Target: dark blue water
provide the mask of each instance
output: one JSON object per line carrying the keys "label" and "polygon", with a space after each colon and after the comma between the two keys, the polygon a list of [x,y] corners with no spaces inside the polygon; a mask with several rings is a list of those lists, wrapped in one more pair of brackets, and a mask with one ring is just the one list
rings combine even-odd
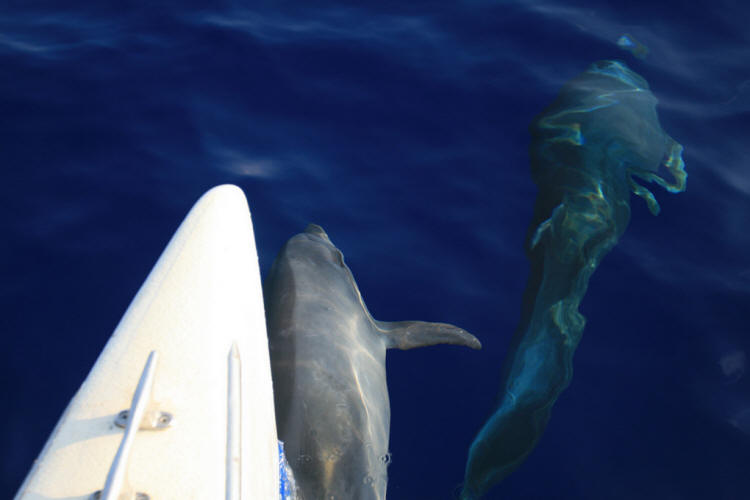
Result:
{"label": "dark blue water", "polygon": [[[207,188],[229,181],[245,189],[253,215],[263,274],[286,239],[312,221],[322,224],[345,255],[373,315],[382,320],[419,319],[452,322],[480,337],[483,351],[443,346],[389,354],[388,372],[392,411],[389,499],[451,499],[460,485],[469,444],[495,403],[501,363],[517,321],[528,268],[523,245],[536,191],[529,174],[527,126],[553,99],[561,85],[598,59],[619,58],[648,80],[657,97],[662,128],[684,146],[689,188],[678,196],[655,190],[663,212],[652,218],[642,200],[634,200],[631,226],[594,275],[580,311],[589,319],[575,359],[573,383],[559,398],[540,446],[489,498],[558,499],[745,499],[750,492],[750,329],[750,169],[750,35],[746,28],[750,7],[739,1],[689,2],[476,2],[373,2],[366,3],[225,2],[210,8],[178,3],[120,8],[94,3],[61,7],[35,2],[6,2],[0,9],[0,308],[2,405],[0,437],[0,498],[12,496],[144,278],[190,206]],[[614,43],[625,32],[649,47],[649,57],[639,60]]]}

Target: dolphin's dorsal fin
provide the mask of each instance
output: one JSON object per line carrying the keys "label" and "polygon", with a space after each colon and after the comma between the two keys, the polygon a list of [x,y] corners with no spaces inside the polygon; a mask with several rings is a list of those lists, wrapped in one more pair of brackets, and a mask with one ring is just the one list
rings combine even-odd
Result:
{"label": "dolphin's dorsal fin", "polygon": [[411,321],[389,322],[376,321],[377,328],[388,338],[387,348],[395,348],[406,350],[418,347],[442,344],[464,345],[473,349],[481,349],[481,342],[470,333],[456,326],[444,323],[435,323],[419,321]]}

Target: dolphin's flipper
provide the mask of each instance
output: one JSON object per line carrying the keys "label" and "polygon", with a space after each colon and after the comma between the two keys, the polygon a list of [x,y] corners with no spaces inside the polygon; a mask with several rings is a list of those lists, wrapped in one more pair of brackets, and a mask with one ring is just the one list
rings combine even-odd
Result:
{"label": "dolphin's flipper", "polygon": [[475,349],[481,349],[481,342],[470,333],[456,326],[444,323],[437,323],[418,321],[410,321],[390,322],[376,321],[376,326],[388,339],[387,347],[405,350],[420,347],[441,344],[463,345]]}

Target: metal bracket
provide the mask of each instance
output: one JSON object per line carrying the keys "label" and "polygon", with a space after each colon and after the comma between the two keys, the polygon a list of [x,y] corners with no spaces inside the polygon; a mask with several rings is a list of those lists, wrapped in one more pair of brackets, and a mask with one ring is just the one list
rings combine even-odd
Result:
{"label": "metal bracket", "polygon": [[[168,428],[172,425],[173,419],[173,415],[168,412],[164,412],[156,410],[147,410],[144,414],[139,426],[139,430],[163,430]],[[128,424],[129,410],[121,410],[115,419],[114,423],[117,427],[126,428]]]}
{"label": "metal bracket", "polygon": [[[145,418],[148,414],[147,409],[151,403],[151,395],[158,357],[157,351],[151,351],[144,368],[133,396],[130,409],[117,415],[118,419],[122,414],[125,425],[124,435],[109,471],[103,489],[92,494],[91,499],[112,500],[149,500],[149,496],[144,493],[127,494],[125,490],[125,482],[130,452],[138,429],[143,426],[144,421],[151,422]],[[167,418],[159,412],[159,416],[156,420],[157,425],[162,418],[167,426],[172,421],[171,415]]]}
{"label": "metal bracket", "polygon": [[[133,495],[127,498],[127,500],[150,500],[150,495],[140,492],[138,492]],[[90,500],[101,500],[102,496],[102,490],[99,490],[91,495]]]}

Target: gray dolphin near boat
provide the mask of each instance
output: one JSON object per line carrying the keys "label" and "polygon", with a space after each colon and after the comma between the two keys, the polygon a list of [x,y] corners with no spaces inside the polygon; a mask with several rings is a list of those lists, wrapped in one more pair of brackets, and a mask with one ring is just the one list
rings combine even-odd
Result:
{"label": "gray dolphin near boat", "polygon": [[387,348],[407,349],[436,344],[456,344],[478,349],[482,346],[475,337],[462,329],[448,324],[415,321],[381,322],[372,318],[341,252],[332,243],[321,226],[310,224],[305,231],[291,238],[279,253],[264,283],[264,296],[271,357],[278,434],[283,443],[296,482],[298,499],[383,500],[386,494],[390,416],[390,405],[386,380],[385,357]]}

